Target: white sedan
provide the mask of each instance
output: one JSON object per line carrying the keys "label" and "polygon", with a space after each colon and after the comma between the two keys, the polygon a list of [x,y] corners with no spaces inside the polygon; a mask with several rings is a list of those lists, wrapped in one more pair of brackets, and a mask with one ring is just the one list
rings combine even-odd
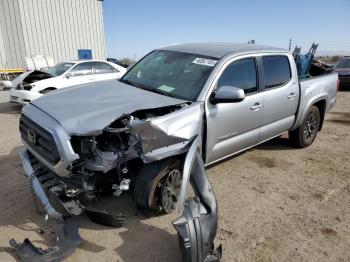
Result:
{"label": "white sedan", "polygon": [[12,88],[10,91],[10,102],[25,104],[51,91],[81,84],[91,83],[97,81],[112,79],[118,79],[122,77],[127,69],[116,64],[105,61],[92,60],[84,61],[69,61],[56,64],[53,68],[49,68],[47,72],[39,71],[32,71],[24,73],[12,81]]}

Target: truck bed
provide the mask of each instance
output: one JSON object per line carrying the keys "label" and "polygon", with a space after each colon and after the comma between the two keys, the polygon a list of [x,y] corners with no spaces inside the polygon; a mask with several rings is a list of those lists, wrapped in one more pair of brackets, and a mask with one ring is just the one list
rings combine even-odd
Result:
{"label": "truck bed", "polygon": [[334,73],[327,74],[318,76],[312,76],[305,78],[299,80],[300,86],[299,111],[298,109],[296,120],[294,125],[292,129],[296,128],[300,125],[310,106],[320,101],[325,101],[325,113],[332,109],[335,104],[336,100],[337,87],[338,75]]}

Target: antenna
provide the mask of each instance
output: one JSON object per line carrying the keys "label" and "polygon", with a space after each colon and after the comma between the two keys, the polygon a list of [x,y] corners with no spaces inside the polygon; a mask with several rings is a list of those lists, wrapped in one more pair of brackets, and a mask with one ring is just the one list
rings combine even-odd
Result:
{"label": "antenna", "polygon": [[292,39],[290,37],[289,42],[289,51],[291,51]]}

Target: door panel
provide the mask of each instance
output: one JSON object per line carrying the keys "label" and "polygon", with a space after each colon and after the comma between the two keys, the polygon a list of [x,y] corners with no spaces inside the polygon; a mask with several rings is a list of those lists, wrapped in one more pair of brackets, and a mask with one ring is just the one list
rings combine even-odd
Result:
{"label": "door panel", "polygon": [[[247,97],[241,102],[237,103],[221,104],[213,105],[208,102],[206,112],[208,132],[207,143],[207,154],[206,163],[208,164],[254,145],[258,143],[259,137],[259,130],[262,117],[263,108],[263,94],[258,93]],[[262,105],[260,108],[253,108],[258,103]]]}
{"label": "door panel", "polygon": [[215,105],[207,102],[206,112],[208,132],[206,154],[206,164],[210,163],[233,154],[258,143],[259,137],[259,130],[262,118],[263,104],[263,94],[258,92],[259,86],[257,65],[255,57],[246,57],[248,58],[239,59],[227,65],[218,79],[216,86],[234,87],[243,89],[246,97],[243,101],[235,103],[220,103]]}
{"label": "door panel", "polygon": [[295,119],[295,114],[298,106],[299,94],[298,80],[293,79],[292,69],[290,65],[294,61],[291,61],[292,58],[285,55],[276,55],[274,56],[268,56],[262,57],[263,64],[264,84],[264,108],[262,122],[262,126],[260,132],[260,142],[278,135],[288,130],[292,127]]}
{"label": "door panel", "polygon": [[92,62],[84,62],[79,64],[74,67],[68,72],[67,72],[70,76],[70,77],[65,79],[68,81],[65,81],[67,87],[68,86],[72,86],[82,84],[90,83],[95,81],[95,77],[93,74],[92,66]]}

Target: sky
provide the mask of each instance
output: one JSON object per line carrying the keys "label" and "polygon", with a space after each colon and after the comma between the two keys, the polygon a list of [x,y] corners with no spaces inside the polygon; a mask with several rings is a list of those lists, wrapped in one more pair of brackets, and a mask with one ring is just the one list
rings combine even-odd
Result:
{"label": "sky", "polygon": [[292,41],[292,50],[296,44],[302,47],[302,51],[306,52],[314,41],[319,44],[318,55],[341,53],[350,54],[350,0],[238,0],[234,1],[224,0],[175,0],[171,1],[151,0],[130,0],[124,1],[104,0],[103,5],[106,47],[108,57],[122,58],[126,57],[139,59],[152,50],[162,46],[179,43],[198,42],[239,42],[244,43],[253,39],[259,44],[288,48],[290,37]]}

